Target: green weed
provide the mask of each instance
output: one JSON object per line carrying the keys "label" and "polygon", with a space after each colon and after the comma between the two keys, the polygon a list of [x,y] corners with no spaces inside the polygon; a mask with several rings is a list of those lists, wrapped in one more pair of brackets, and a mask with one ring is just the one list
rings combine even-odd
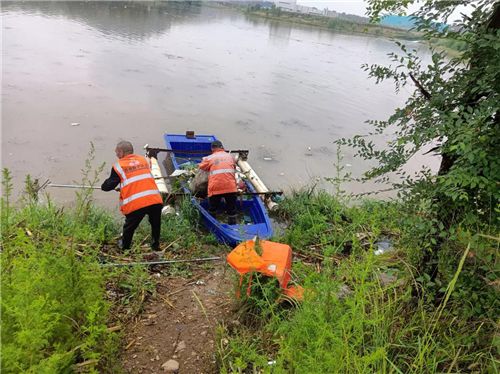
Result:
{"label": "green weed", "polygon": [[[448,231],[442,237],[447,249],[440,260],[440,277],[433,278],[417,272],[417,265],[426,250],[426,241],[439,229],[432,217],[434,213],[425,204],[412,206],[397,202],[358,201],[356,205],[347,206],[331,195],[310,189],[295,192],[281,204],[278,213],[289,225],[281,238],[276,238],[291,245],[295,255],[294,278],[306,288],[305,300],[296,308],[282,309],[275,301],[276,285],[253,282],[251,297],[243,298],[243,314],[238,317],[243,323],[237,330],[226,329],[227,344],[220,354],[220,367],[227,372],[324,373],[389,373],[498,372],[498,344],[494,341],[498,335],[498,288],[495,282],[498,277],[498,241],[495,235],[481,236],[469,234],[465,227],[455,226],[455,231]],[[381,239],[391,242],[391,248],[383,255],[374,255]],[[247,289],[243,281],[242,296]]]}
{"label": "green weed", "polygon": [[35,201],[21,208],[13,208],[9,203],[8,187],[2,196],[3,218],[7,224],[2,226],[3,231],[1,261],[2,277],[1,281],[2,289],[2,368],[5,373],[29,372],[38,373],[69,372],[75,363],[90,360],[87,371],[105,370],[104,361],[109,368],[114,365],[112,358],[117,346],[112,334],[108,332],[106,324],[109,304],[103,300],[105,278],[97,262],[97,250],[112,219],[90,207],[87,212],[88,221],[81,221],[74,215],[56,207],[50,202],[46,205],[38,205]]}

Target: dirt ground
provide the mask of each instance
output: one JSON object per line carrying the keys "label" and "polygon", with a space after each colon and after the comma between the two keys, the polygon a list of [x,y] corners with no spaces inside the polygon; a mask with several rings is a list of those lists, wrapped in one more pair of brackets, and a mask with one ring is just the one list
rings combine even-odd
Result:
{"label": "dirt ground", "polygon": [[[218,262],[209,270],[195,270],[190,278],[172,277],[159,274],[156,295],[147,302],[143,312],[133,323],[129,324],[126,330],[122,362],[126,373],[161,373],[168,372],[162,365],[171,360],[175,360],[179,365],[178,373],[216,373],[216,328],[219,323],[230,318],[233,300],[233,271],[223,262]],[[177,363],[170,361],[174,368]]]}

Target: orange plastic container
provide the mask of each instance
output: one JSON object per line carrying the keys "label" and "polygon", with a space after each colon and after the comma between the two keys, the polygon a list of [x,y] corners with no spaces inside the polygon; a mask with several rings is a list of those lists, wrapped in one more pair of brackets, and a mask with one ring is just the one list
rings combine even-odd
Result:
{"label": "orange plastic container", "polygon": [[288,283],[291,278],[292,251],[290,246],[284,244],[268,241],[261,241],[260,244],[262,248],[262,259],[265,265],[261,267],[260,271],[264,274],[278,279],[280,285],[283,289],[287,288]]}
{"label": "orange plastic container", "polygon": [[255,250],[255,243],[253,240],[249,240],[240,244],[236,247],[229,253],[227,257],[227,261],[236,271],[242,275],[252,271],[259,271],[265,263]]}
{"label": "orange plastic container", "polygon": [[[242,275],[254,271],[260,272],[268,276],[277,278],[280,286],[285,294],[298,300],[302,300],[303,290],[300,286],[288,288],[288,284],[291,278],[292,250],[290,246],[284,244],[263,240],[257,242],[257,246],[263,251],[261,256],[256,252],[256,241],[250,240],[238,245],[227,257],[227,261],[236,271]],[[249,293],[250,286],[246,292]]]}

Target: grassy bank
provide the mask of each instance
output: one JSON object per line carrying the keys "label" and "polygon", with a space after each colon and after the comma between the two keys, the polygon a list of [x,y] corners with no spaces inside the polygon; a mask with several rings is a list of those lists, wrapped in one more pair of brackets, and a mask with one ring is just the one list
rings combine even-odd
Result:
{"label": "grassy bank", "polygon": [[[249,8],[245,8],[245,13],[250,16],[263,18],[265,19],[293,24],[317,27],[343,33],[350,33],[367,35],[392,39],[419,41],[422,40],[422,35],[415,31],[406,30],[368,23],[360,23],[340,18],[330,18],[321,16],[284,12],[278,9],[269,9],[265,10]],[[430,44],[433,48],[444,51],[448,55],[453,57],[458,55],[464,50],[464,43],[457,40],[440,39],[434,38]]]}
{"label": "grassy bank", "polygon": [[[275,240],[290,244],[294,250],[293,280],[306,288],[304,302],[292,306],[279,302],[280,292],[269,278],[254,277],[251,296],[235,301],[234,315],[230,321],[222,322],[217,333],[217,357],[221,373],[264,372],[289,373],[347,373],[498,372],[499,340],[498,234],[489,224],[472,228],[458,225],[441,234],[446,249],[439,261],[440,275],[433,279],[416,271],[435,231],[440,229],[425,205],[365,201],[348,204],[324,192],[295,192],[282,202],[276,218],[286,223],[286,230]],[[105,268],[100,263],[116,261],[115,255],[140,259],[150,231],[147,223],[140,227],[135,238],[135,248],[121,255],[115,245],[121,226],[110,214],[93,206],[90,190],[78,195],[75,209],[64,209],[50,202],[39,204],[28,187],[23,201],[15,206],[10,202],[8,173],[4,173],[4,192],[2,200],[2,371],[8,373],[20,372],[47,373],[76,371],[118,373],[122,371],[118,354],[123,347],[120,328],[140,313],[146,299],[155,293],[155,281],[143,267]],[[199,256],[229,250],[216,244],[212,236],[197,228],[198,217],[187,202],[180,207],[180,215],[163,217],[161,240],[168,249],[168,258]],[[188,274],[190,268],[179,266],[166,269],[177,274]],[[388,250],[378,255],[374,252],[382,247]]]}
{"label": "grassy bank", "polygon": [[[83,190],[76,194],[74,208],[64,208],[53,203],[48,196],[43,197],[44,203],[39,201],[33,181],[27,177],[25,192],[19,202],[11,201],[12,188],[9,172],[4,169],[2,181],[1,219],[2,249],[0,256],[1,266],[1,292],[2,344],[1,373],[58,373],[71,372],[116,373],[122,372],[119,352],[122,348],[121,334],[124,325],[141,312],[145,301],[155,293],[155,281],[145,267],[103,267],[102,262],[118,262],[124,257],[143,262],[143,251],[150,251],[148,244],[150,229],[147,222],[142,223],[134,238],[134,248],[122,254],[116,245],[122,225],[111,213],[96,207],[93,203],[91,189]],[[168,253],[169,258],[206,255],[219,249],[210,235],[201,237],[196,230],[197,216],[188,203],[180,206],[180,215],[163,217],[161,239],[164,246],[169,246]],[[187,274],[190,270],[185,266],[171,266],[166,271],[178,274]]]}
{"label": "grassy bank", "polygon": [[[498,267],[498,239],[488,239],[476,234],[477,228],[455,227],[455,233],[441,233],[449,251],[440,258],[440,276],[432,280],[416,270],[426,250],[431,233],[438,228],[423,207],[416,208],[396,203],[366,201],[354,206],[347,206],[326,193],[312,193],[304,191],[287,198],[280,208],[280,216],[289,222],[289,227],[279,240],[292,246],[296,260],[293,266],[295,280],[306,288],[305,300],[293,309],[276,301],[276,285],[253,281],[251,297],[241,300],[238,326],[221,326],[219,352],[220,372],[331,373],[415,373],[462,372],[493,373],[499,370],[498,312],[499,308]],[[375,255],[382,243],[389,243],[390,249],[383,254]],[[482,230],[494,230],[486,225]]]}
{"label": "grassy bank", "polygon": [[382,37],[391,38],[415,40],[420,38],[416,33],[394,28],[378,25],[368,23],[364,24],[351,21],[339,18],[331,18],[322,16],[285,12],[278,9],[268,9],[264,10],[258,9],[248,8],[244,11],[248,16],[258,17],[270,20],[302,25],[317,27],[334,31],[349,33],[355,33]]}
{"label": "grassy bank", "polygon": [[26,194],[23,201],[15,206],[10,200],[9,173],[4,170],[3,180],[2,215],[1,291],[2,325],[2,373],[28,372],[33,373],[50,373],[75,371],[78,363],[85,371],[96,372],[97,368],[106,368],[112,371],[116,364],[113,358],[118,347],[116,337],[108,328],[108,313],[111,305],[105,297],[106,275],[98,265],[99,250],[109,237],[116,236],[117,226],[109,214],[95,208],[81,198],[75,210],[69,211],[53,204],[50,200],[41,206],[31,194]]}

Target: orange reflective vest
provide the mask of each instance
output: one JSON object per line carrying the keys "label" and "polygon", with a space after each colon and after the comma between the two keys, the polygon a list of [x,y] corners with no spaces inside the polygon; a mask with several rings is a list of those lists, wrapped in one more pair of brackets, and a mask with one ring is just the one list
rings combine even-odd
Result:
{"label": "orange reflective vest", "polygon": [[208,196],[210,196],[228,193],[233,193],[237,192],[237,189],[235,175],[236,170],[235,167],[235,160],[230,154],[221,149],[216,151],[212,154],[203,158],[202,162],[200,163],[199,168],[209,172],[208,189]]}
{"label": "orange reflective vest", "polygon": [[131,154],[119,159],[113,166],[113,168],[120,178],[120,210],[125,215],[137,210],[151,205],[163,203],[162,198],[151,173],[148,161],[142,156]]}

